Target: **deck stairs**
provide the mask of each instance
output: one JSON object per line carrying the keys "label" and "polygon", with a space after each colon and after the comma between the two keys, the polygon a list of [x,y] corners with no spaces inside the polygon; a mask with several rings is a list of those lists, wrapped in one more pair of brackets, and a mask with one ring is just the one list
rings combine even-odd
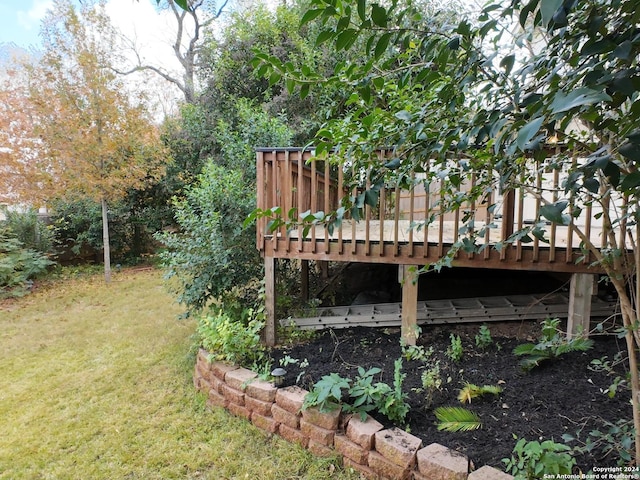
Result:
{"label": "deck stairs", "polygon": [[[417,324],[424,325],[523,320],[542,320],[546,318],[567,318],[569,298],[565,292],[552,294],[535,294],[419,301],[417,312]],[[321,307],[305,313],[305,317],[284,319],[279,322],[283,325],[295,324],[302,329],[324,329],[329,328],[338,329],[358,326],[377,327],[400,327],[402,312],[401,303],[376,304],[326,307]],[[591,318],[606,318],[619,314],[619,307],[617,301],[606,301],[596,297],[592,297]]]}

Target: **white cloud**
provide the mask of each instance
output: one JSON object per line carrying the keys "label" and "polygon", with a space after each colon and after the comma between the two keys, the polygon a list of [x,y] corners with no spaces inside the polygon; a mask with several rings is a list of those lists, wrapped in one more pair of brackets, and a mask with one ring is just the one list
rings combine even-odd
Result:
{"label": "white cloud", "polygon": [[16,12],[19,25],[27,30],[38,29],[42,19],[46,14],[48,10],[52,8],[53,4],[53,0],[35,0],[29,10],[20,10]]}

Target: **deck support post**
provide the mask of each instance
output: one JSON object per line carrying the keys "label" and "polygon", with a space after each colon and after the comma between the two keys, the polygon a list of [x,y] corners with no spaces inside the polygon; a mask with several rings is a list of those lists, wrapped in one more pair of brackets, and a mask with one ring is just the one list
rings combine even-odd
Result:
{"label": "deck support post", "polygon": [[579,336],[588,336],[590,324],[591,306],[594,282],[594,275],[585,273],[576,273],[571,276],[570,285],[567,329],[567,337],[570,339]]}
{"label": "deck support post", "polygon": [[309,260],[301,260],[301,297],[304,302],[308,302],[309,298]]}
{"label": "deck support post", "polygon": [[418,336],[417,313],[418,285],[418,275],[416,266],[404,265],[399,265],[399,277],[402,287],[402,312],[401,337],[405,345],[416,345],[416,341]]}
{"label": "deck support post", "polygon": [[265,272],[265,314],[266,312],[265,326],[263,332],[263,341],[268,346],[275,346],[276,342],[276,261],[275,257],[270,257],[264,256]]}

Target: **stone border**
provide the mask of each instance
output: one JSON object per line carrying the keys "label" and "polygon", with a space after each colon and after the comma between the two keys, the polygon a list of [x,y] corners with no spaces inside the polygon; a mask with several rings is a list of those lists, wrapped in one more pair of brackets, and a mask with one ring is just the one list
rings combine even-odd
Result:
{"label": "stone border", "polygon": [[383,425],[368,415],[364,422],[359,416],[343,415],[339,409],[331,412],[322,412],[314,408],[301,410],[307,391],[298,387],[277,388],[271,383],[258,379],[258,375],[250,370],[219,362],[210,362],[208,352],[202,349],[198,352],[193,379],[195,388],[207,396],[207,405],[222,407],[234,415],[245,418],[264,431],[277,434],[290,442],[297,443],[318,456],[342,455],[344,467],[354,469],[368,479],[383,480],[513,480],[513,477],[487,465],[469,474],[471,464],[466,456],[439,444],[433,443],[423,448],[420,439],[398,428],[384,429]]}

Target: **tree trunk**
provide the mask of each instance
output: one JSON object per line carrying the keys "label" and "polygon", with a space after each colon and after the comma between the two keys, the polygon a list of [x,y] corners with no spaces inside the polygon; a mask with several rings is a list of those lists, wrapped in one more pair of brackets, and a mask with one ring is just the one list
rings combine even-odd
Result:
{"label": "tree trunk", "polygon": [[101,202],[102,212],[103,234],[104,267],[105,282],[110,284],[111,278],[110,248],[109,232],[108,217],[108,212],[106,199],[102,198]]}

